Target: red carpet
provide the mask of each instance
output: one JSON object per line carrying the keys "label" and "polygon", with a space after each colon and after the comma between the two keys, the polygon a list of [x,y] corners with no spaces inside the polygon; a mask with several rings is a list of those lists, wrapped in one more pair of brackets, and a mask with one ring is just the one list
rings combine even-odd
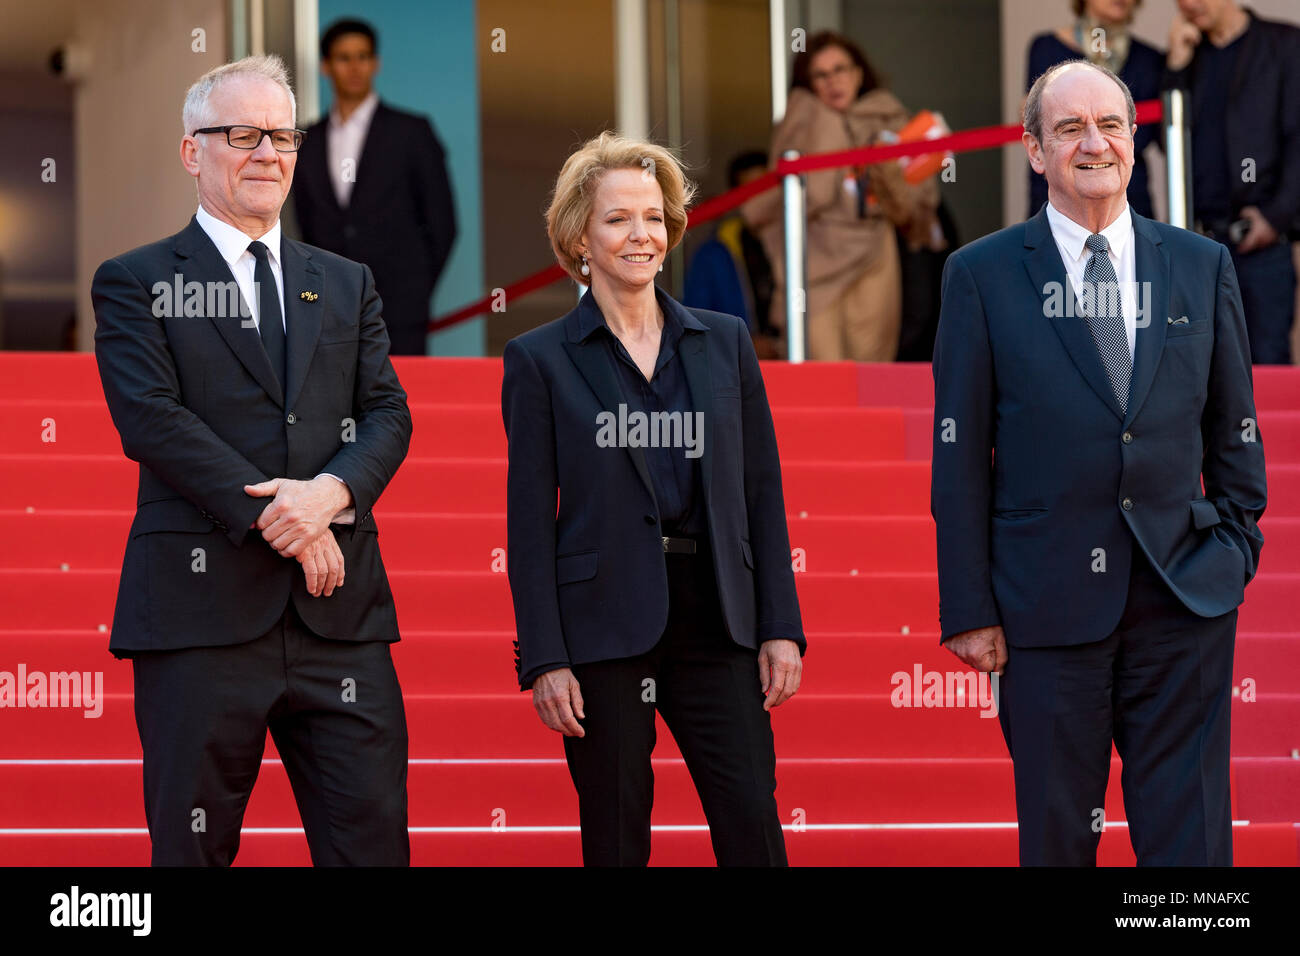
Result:
{"label": "red carpet", "polygon": [[[858,366],[844,364],[764,367],[780,441],[792,541],[806,569],[797,576],[811,648],[801,694],[774,714],[779,759],[778,796],[793,865],[1013,865],[1016,851],[1012,773],[996,720],[982,717],[980,706],[900,709],[890,702],[896,674],[960,668],[937,644],[933,525],[928,514],[931,381],[928,365]],[[404,636],[394,653],[406,697],[411,739],[410,813],[414,863],[497,865],[579,863],[576,802],[557,736],[540,726],[527,696],[513,691],[513,615],[497,549],[504,549],[505,441],[498,407],[501,367],[496,360],[397,360],[416,417],[411,456],[376,509]],[[0,353],[0,657],[0,671],[100,671],[103,676],[103,715],[88,719],[80,708],[4,709],[0,724],[0,864],[146,864],[148,857],[129,666],[106,653],[119,565],[133,508],[137,467],[122,457],[90,355]],[[1270,468],[1263,565],[1241,613],[1234,672],[1233,779],[1236,858],[1240,865],[1297,865],[1300,812],[1300,634],[1293,595],[1300,586],[1300,369],[1257,369],[1255,390]],[[672,738],[661,725],[656,770],[654,864],[712,864],[702,813]],[[265,763],[248,810],[239,864],[302,864],[309,860],[287,780],[269,738]],[[1108,865],[1132,865],[1115,758],[1100,857]]]}

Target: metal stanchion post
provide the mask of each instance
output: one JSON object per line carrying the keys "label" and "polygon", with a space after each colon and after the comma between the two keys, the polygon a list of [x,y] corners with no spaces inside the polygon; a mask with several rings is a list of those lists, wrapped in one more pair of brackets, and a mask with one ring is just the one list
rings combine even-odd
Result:
{"label": "metal stanchion post", "polygon": [[[805,208],[805,195],[804,184],[801,174],[783,176],[785,257],[785,318],[788,346],[788,360],[792,363],[802,363],[806,356],[806,332],[805,325],[806,305],[805,282],[806,273]],[[790,150],[783,153],[783,159],[791,160],[800,157],[798,151]]]}
{"label": "metal stanchion post", "polygon": [[1187,120],[1187,97],[1183,90],[1171,89],[1163,93],[1163,118],[1166,148],[1167,189],[1170,224],[1182,228],[1190,228],[1191,193],[1190,184],[1191,165],[1190,130]]}

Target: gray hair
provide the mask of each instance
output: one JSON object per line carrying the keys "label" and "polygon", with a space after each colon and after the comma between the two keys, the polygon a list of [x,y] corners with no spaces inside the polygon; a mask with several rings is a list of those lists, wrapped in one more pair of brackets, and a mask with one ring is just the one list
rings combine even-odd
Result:
{"label": "gray hair", "polygon": [[1041,144],[1042,140],[1042,116],[1041,101],[1043,92],[1051,80],[1058,74],[1071,67],[1082,66],[1104,74],[1117,84],[1124,94],[1128,112],[1130,128],[1136,124],[1136,106],[1130,90],[1120,77],[1109,69],[1086,60],[1069,60],[1052,67],[1037,78],[1029,90],[1023,110],[1023,128]]}
{"label": "gray hair", "polygon": [[196,129],[211,125],[212,121],[209,106],[209,99],[213,91],[224,81],[239,77],[259,77],[272,81],[282,88],[288,96],[291,108],[291,124],[296,126],[296,101],[284,62],[276,55],[260,55],[248,57],[216,67],[203,75],[190,87],[186,95],[182,112],[183,132],[187,136]]}

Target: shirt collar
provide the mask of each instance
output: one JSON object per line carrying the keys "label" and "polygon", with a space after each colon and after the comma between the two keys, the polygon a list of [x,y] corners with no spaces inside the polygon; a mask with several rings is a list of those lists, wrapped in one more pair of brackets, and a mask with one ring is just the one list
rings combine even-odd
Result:
{"label": "shirt collar", "polygon": [[231,267],[247,252],[248,246],[254,239],[259,240],[267,246],[270,259],[277,265],[281,265],[281,226],[278,217],[273,227],[260,237],[250,237],[237,228],[211,215],[200,204],[196,213],[196,220],[216,246],[219,252]]}
{"label": "shirt collar", "polygon": [[[664,329],[670,343],[675,343],[686,330],[702,331],[706,328],[687,312],[685,319],[677,311],[684,308],[662,289],[658,285],[654,286],[656,299],[664,315],[665,323]],[[601,309],[589,287],[587,292],[582,295],[578,307],[578,332],[579,342],[587,339],[593,332],[603,328],[612,335]]]}
{"label": "shirt collar", "polygon": [[378,105],[379,99],[376,91],[372,90],[368,95],[349,116],[346,120],[341,120],[339,115],[337,100],[331,107],[329,114],[329,122],[331,127],[337,129],[349,126],[358,125],[364,128],[368,126]]}
{"label": "shirt collar", "polygon": [[[1052,235],[1075,261],[1090,253],[1086,246],[1086,240],[1091,234],[1087,228],[1077,223],[1056,209],[1049,200],[1046,209]],[[1132,220],[1129,205],[1125,204],[1124,208],[1111,224],[1101,230],[1100,234],[1107,239],[1111,253],[1117,260],[1122,257],[1133,232]]]}

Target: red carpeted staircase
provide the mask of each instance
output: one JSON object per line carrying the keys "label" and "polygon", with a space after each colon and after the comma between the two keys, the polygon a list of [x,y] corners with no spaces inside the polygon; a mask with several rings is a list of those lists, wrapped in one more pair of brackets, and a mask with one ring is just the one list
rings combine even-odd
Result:
{"label": "red carpeted staircase", "polygon": [[[932,387],[928,365],[857,366],[846,363],[764,367],[781,449],[792,544],[803,569],[796,574],[810,643],[802,691],[774,714],[779,763],[777,792],[792,864],[977,865],[1016,863],[1012,773],[997,723],[972,707],[902,708],[891,705],[894,673],[962,670],[938,645],[934,534],[928,511]],[[513,616],[499,549],[505,549],[505,440],[499,411],[500,361],[398,359],[395,363],[412,405],[416,425],[410,456],[376,509],[404,638],[393,651],[406,697],[411,744],[410,820],[415,864],[575,864],[580,861],[576,800],[557,736],[543,727],[513,681]],[[103,714],[86,718],[81,708],[0,708],[0,864],[146,864],[148,857],[130,666],[106,652],[120,560],[133,510],[137,466],[123,458],[89,354],[0,354],[0,672],[103,672]],[[1296,865],[1300,829],[1300,633],[1294,596],[1300,585],[1300,369],[1260,368],[1255,382],[1271,490],[1262,567],[1241,613],[1234,672],[1233,781],[1237,863]],[[656,761],[655,864],[712,864],[702,812],[672,738],[661,725]],[[310,861],[288,782],[268,737],[266,761],[248,808],[239,864],[302,864]],[[1115,759],[1100,852],[1104,864],[1132,864]]]}

